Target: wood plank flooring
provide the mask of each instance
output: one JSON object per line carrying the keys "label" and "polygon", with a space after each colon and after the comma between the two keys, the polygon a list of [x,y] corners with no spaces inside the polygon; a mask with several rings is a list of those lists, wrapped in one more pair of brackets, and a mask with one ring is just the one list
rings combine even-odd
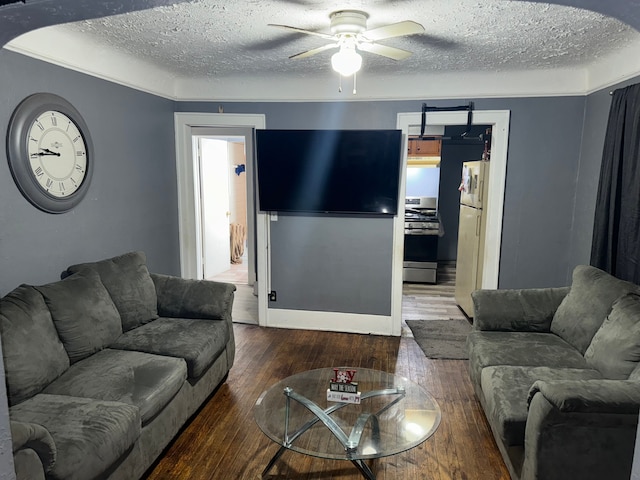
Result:
{"label": "wood plank flooring", "polygon": [[[253,406],[260,393],[278,380],[295,373],[314,368],[342,365],[379,369],[400,374],[421,385],[435,397],[442,410],[442,422],[435,434],[420,446],[401,454],[373,461],[370,465],[379,480],[418,479],[443,480],[509,480],[508,473],[496,446],[469,380],[467,360],[428,360],[410,336],[392,337],[298,330],[269,329],[245,324],[234,324],[237,349],[236,361],[227,380],[189,423],[147,475],[148,480],[199,480],[260,479],[262,470],[279,447],[259,431],[253,417]],[[355,480],[363,478],[350,462],[320,459],[286,451],[265,479]],[[423,286],[412,286],[412,295],[419,297],[415,290],[430,290]],[[420,310],[408,297],[406,306]],[[437,297],[432,291],[426,294]]]}
{"label": "wood plank flooring", "polygon": [[[403,283],[402,320],[431,320],[454,319],[465,319],[466,317],[456,304],[455,297],[455,264],[447,263],[441,263],[438,267],[437,284]],[[410,330],[406,333],[410,334]]]}

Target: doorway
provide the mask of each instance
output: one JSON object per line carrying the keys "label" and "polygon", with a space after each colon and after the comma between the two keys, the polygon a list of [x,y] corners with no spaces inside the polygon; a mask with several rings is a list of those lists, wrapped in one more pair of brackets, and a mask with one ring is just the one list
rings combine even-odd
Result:
{"label": "doorway", "polygon": [[249,285],[249,265],[248,254],[253,245],[249,245],[248,238],[247,194],[245,136],[210,135],[194,135],[194,157],[198,159],[200,176],[200,189],[203,275],[203,279],[233,283],[237,285]]}
{"label": "doorway", "polygon": [[[490,126],[492,130],[491,143],[491,165],[489,180],[489,196],[486,217],[486,229],[483,260],[483,270],[481,288],[498,288],[503,208],[505,187],[510,111],[474,110],[472,124],[477,125]],[[404,201],[401,201],[394,231],[394,253],[392,283],[392,334],[400,336],[402,324],[402,295],[403,291],[402,272],[402,245],[404,234],[403,222],[404,214]],[[426,127],[467,125],[467,112],[442,111],[427,113]],[[421,113],[398,113],[397,126],[406,136],[419,134],[421,127],[422,117]],[[403,197],[406,191],[406,175],[401,182],[401,190]],[[406,169],[406,156],[404,168]]]}
{"label": "doorway", "polygon": [[256,280],[256,265],[255,224],[251,181],[247,175],[252,171],[253,159],[253,129],[240,127],[201,127],[192,129],[191,135],[196,183],[196,200],[198,247],[198,258],[202,259],[198,278],[208,280],[231,283],[236,286],[232,316],[233,322],[258,325],[258,297],[254,287]]}
{"label": "doorway", "polygon": [[[212,134],[210,129],[223,128],[221,135],[236,135],[245,137],[245,150],[252,155],[251,161],[247,156],[246,174],[248,187],[254,185],[254,162],[253,164],[255,130],[265,128],[266,120],[264,114],[241,114],[178,112],[174,114],[176,145],[176,165],[178,192],[178,212],[181,274],[182,278],[203,279],[201,236],[200,204],[199,195],[200,190],[198,164],[193,154],[193,136]],[[267,234],[268,226],[267,215],[254,209],[254,187],[247,188],[248,245],[254,245],[255,249],[248,247],[248,265],[255,265],[255,270],[249,266],[248,279],[250,286],[243,290],[250,290],[246,296],[254,307],[256,298],[259,324],[267,325],[268,282],[259,279],[268,279]],[[241,294],[237,290],[234,302],[234,312],[241,303],[240,298]],[[241,133],[234,133],[233,128],[241,129]],[[233,320],[240,320],[236,315]],[[250,259],[253,253],[254,260]]]}
{"label": "doorway", "polygon": [[199,177],[200,219],[202,271],[203,279],[229,283],[236,285],[232,315],[233,322],[258,325],[258,300],[253,288],[255,281],[255,245],[253,231],[254,224],[249,216],[249,191],[253,189],[247,186],[247,163],[252,161],[252,140],[253,133],[251,129],[223,128],[205,128],[192,131],[193,156],[197,160]]}

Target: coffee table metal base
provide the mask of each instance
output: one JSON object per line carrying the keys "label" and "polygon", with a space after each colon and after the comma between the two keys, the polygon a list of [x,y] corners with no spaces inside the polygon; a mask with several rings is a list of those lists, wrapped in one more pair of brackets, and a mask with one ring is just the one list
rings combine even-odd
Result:
{"label": "coffee table metal base", "polygon": [[[367,480],[375,480],[376,476],[368,466],[363,460],[358,459],[356,460],[350,460]],[[281,446],[276,453],[264,470],[263,469],[262,476],[263,478],[268,475],[268,473],[278,460],[281,456],[288,448]]]}
{"label": "coffee table metal base", "polygon": [[[361,400],[377,396],[390,395],[395,395],[396,397],[376,413],[364,413],[360,415],[348,436],[336,422],[331,418],[330,414],[350,404],[338,402],[324,410],[315,403],[287,386],[283,391],[286,396],[284,442],[262,472],[262,477],[265,477],[280,457],[293,443],[296,439],[319,421],[323,423],[340,442],[345,449],[346,459],[350,460],[367,480],[375,480],[375,475],[362,459],[352,458],[355,454],[359,445],[362,434],[367,423],[372,422],[372,437],[374,441],[379,440],[378,416],[402,399],[405,394],[405,389],[401,387],[377,390],[361,394]],[[297,430],[289,435],[289,416],[291,400],[295,400],[313,413],[314,417]]]}

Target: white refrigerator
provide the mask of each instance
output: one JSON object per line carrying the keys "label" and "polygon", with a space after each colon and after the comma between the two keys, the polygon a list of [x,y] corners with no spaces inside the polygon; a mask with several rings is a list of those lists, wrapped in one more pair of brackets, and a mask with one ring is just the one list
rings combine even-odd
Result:
{"label": "white refrigerator", "polygon": [[460,205],[456,268],[455,299],[457,304],[470,319],[474,316],[471,294],[474,290],[481,288],[482,282],[482,271],[486,225],[486,217],[485,213],[488,197],[489,161],[471,161],[463,163],[462,176],[460,187]]}

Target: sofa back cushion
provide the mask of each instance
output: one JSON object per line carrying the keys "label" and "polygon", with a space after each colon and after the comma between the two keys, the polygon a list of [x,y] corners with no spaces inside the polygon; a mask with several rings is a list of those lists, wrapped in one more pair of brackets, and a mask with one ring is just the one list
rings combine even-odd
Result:
{"label": "sofa back cushion", "polygon": [[37,287],[36,288],[43,296],[49,309],[59,336],[72,364],[112,344],[122,333],[121,320],[115,305],[97,273],[92,270],[84,270],[76,273],[60,281]]}
{"label": "sofa back cushion", "polygon": [[614,301],[625,294],[632,292],[640,293],[640,287],[631,283],[618,279],[603,271],[591,266],[579,265],[574,269],[571,288],[568,294],[557,309],[551,324],[551,332],[559,336],[584,354],[591,342],[596,332],[600,327],[611,310]]}
{"label": "sofa back cushion", "polygon": [[122,320],[122,328],[125,332],[158,318],[156,289],[146,265],[146,255],[142,252],[131,252],[116,257],[96,262],[79,264],[68,267],[67,272],[72,274],[84,269],[89,268],[97,272],[117,308]]}
{"label": "sofa back cushion", "polygon": [[38,393],[67,370],[70,364],[69,358],[58,336],[49,310],[41,294],[33,286],[21,285],[0,300],[0,331],[9,405],[18,404]]}
{"label": "sofa back cushion", "polygon": [[640,360],[640,297],[636,294],[628,294],[615,301],[611,312],[594,336],[584,355],[588,364],[599,371],[607,379],[628,379]]}

